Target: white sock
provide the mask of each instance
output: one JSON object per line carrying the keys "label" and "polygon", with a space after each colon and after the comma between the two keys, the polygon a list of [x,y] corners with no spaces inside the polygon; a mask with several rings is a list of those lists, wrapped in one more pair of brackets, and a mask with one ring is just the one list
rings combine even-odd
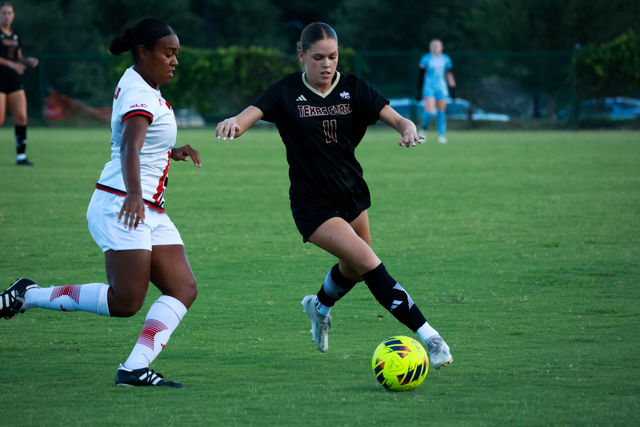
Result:
{"label": "white sock", "polygon": [[90,284],[78,285],[60,286],[44,288],[35,288],[28,290],[25,294],[25,300],[22,309],[41,308],[62,311],[83,311],[95,313],[106,316],[110,316],[107,300],[107,296],[109,285],[102,283],[88,283]]}
{"label": "white sock", "polygon": [[146,317],[143,329],[140,336],[131,353],[123,366],[127,369],[132,370],[148,367],[151,363],[165,347],[172,333],[176,328],[188,310],[180,301],[173,297],[165,295],[162,295],[152,304]]}
{"label": "white sock", "polygon": [[428,322],[425,322],[416,332],[419,336],[425,345],[426,345],[428,339],[432,338],[434,336],[439,336],[439,334],[435,329],[430,326]]}

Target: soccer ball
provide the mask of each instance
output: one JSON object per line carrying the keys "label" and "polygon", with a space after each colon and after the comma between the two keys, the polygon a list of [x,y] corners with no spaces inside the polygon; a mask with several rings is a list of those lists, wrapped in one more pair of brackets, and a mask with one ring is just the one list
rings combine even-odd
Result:
{"label": "soccer ball", "polygon": [[429,363],[428,356],[423,346],[415,339],[405,336],[393,336],[380,343],[374,352],[372,360],[372,369],[377,380],[386,388],[393,391],[406,391],[414,389],[422,383],[427,375]]}

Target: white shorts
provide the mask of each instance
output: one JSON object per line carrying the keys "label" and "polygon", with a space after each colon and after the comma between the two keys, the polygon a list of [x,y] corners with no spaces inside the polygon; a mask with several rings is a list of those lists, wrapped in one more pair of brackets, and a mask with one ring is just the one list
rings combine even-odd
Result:
{"label": "white shorts", "polygon": [[167,214],[155,210],[145,205],[145,218],[144,223],[140,222],[136,229],[130,230],[123,225],[124,218],[118,223],[118,217],[125,197],[95,189],[87,210],[87,218],[89,230],[96,244],[105,252],[109,250],[128,250],[141,249],[151,251],[153,246],[164,245],[184,245],[179,232]]}

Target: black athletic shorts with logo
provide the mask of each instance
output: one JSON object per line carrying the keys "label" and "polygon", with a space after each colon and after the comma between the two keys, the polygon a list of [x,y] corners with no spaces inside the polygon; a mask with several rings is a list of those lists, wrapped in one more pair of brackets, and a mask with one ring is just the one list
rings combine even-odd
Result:
{"label": "black athletic shorts with logo", "polygon": [[10,94],[19,90],[23,89],[23,85],[20,76],[16,72],[11,69],[7,67],[2,66],[0,69],[0,93]]}
{"label": "black athletic shorts with logo", "polygon": [[360,214],[371,206],[370,198],[367,192],[366,196],[356,199],[337,201],[336,203],[300,206],[295,207],[292,205],[291,210],[294,221],[303,239],[303,242],[307,242],[309,238],[317,229],[321,225],[330,218],[339,217],[350,223],[357,218]]}

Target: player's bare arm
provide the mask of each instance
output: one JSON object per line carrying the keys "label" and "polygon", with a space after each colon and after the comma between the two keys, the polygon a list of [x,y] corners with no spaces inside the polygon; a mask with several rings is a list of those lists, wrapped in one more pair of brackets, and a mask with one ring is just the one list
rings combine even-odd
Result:
{"label": "player's bare arm", "polygon": [[398,114],[395,110],[388,105],[386,105],[380,112],[379,116],[380,120],[400,133],[401,137],[399,144],[400,145],[408,148],[424,141],[424,135],[419,134],[414,123]]}
{"label": "player's bare arm", "polygon": [[130,229],[136,228],[140,222],[144,222],[145,217],[145,213],[140,176],[140,158],[139,154],[144,144],[145,137],[149,122],[146,116],[134,116],[126,120],[123,127],[123,134],[121,150],[121,163],[123,178],[126,188],[127,195],[126,195],[118,217],[119,222],[124,215],[124,225]]}
{"label": "player's bare arm", "polygon": [[226,140],[227,138],[232,139],[241,135],[263,117],[263,112],[258,108],[254,106],[249,106],[238,115],[224,120],[219,123],[216,128],[216,138]]}

